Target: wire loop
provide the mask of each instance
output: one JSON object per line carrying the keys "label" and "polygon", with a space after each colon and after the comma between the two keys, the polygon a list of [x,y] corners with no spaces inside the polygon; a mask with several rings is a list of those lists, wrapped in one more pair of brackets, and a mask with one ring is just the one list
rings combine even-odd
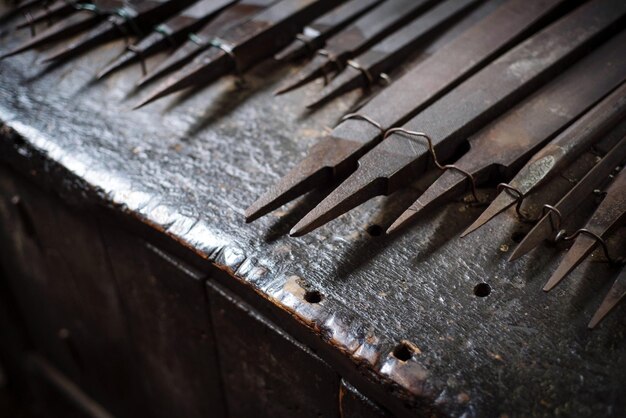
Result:
{"label": "wire loop", "polygon": [[419,137],[423,138],[427,141],[428,149],[434,164],[442,171],[453,170],[457,171],[467,178],[470,183],[472,195],[476,202],[479,201],[475,179],[473,175],[465,170],[453,164],[442,165],[438,160],[432,139],[426,133],[407,130],[403,128],[391,128],[385,132],[383,140],[394,134],[402,134],[410,138]]}
{"label": "wire loop", "polygon": [[376,128],[383,134],[385,134],[385,131],[381,124],[380,124],[368,116],[357,113],[349,113],[351,114],[347,114],[341,118],[340,122],[343,122],[352,119],[358,120],[362,120],[367,122]]}
{"label": "wire loop", "polygon": [[347,63],[348,66],[362,73],[362,74],[365,78],[367,82],[367,86],[368,88],[372,86],[374,84],[375,80],[371,73],[365,68],[360,65],[356,60],[348,60]]}
{"label": "wire loop", "polygon": [[[549,215],[549,219],[553,230],[558,232],[561,228],[562,219],[562,215],[560,211],[555,207],[548,204],[545,204],[542,208],[542,212],[541,219],[547,214]],[[557,216],[555,221],[553,215]]]}
{"label": "wire loop", "polygon": [[525,198],[525,197],[521,191],[507,183],[500,183],[497,187],[498,194],[504,190],[506,193],[515,198],[516,202],[515,210],[518,215],[522,220],[527,221],[531,221],[529,217],[521,211],[521,206]]}
{"label": "wire loop", "polygon": [[555,238],[555,242],[561,241],[568,241],[575,240],[579,235],[583,234],[595,239],[596,242],[601,245],[602,249],[607,260],[612,264],[617,264],[622,262],[623,260],[619,258],[617,259],[611,258],[606,241],[599,235],[585,228],[581,228],[576,231],[571,235],[567,235],[566,230],[560,230],[557,234]]}

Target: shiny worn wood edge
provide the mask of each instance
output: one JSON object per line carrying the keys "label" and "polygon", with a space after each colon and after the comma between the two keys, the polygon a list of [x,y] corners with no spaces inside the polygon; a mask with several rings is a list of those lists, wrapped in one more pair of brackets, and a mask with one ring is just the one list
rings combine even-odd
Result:
{"label": "shiny worn wood edge", "polygon": [[[607,408],[625,408],[614,398],[614,405],[601,400],[612,392],[612,378],[626,369],[623,347],[624,321],[614,320],[594,335],[580,330],[602,293],[583,301],[576,286],[551,298],[536,292],[558,257],[558,251],[548,251],[522,266],[506,265],[497,253],[510,244],[509,233],[519,228],[511,216],[504,217],[475,238],[458,243],[455,235],[478,211],[463,204],[452,204],[446,212],[459,212],[458,219],[443,219],[443,237],[437,240],[432,233],[442,229],[441,219],[430,218],[399,239],[382,239],[368,250],[368,235],[358,230],[369,223],[383,223],[402,205],[385,198],[364,206],[335,229],[322,231],[300,241],[267,233],[279,223],[293,221],[287,214],[249,226],[242,225],[240,212],[233,224],[244,236],[239,238],[229,230],[219,220],[204,218],[203,204],[190,209],[173,189],[143,190],[119,167],[108,167],[106,160],[86,162],[83,155],[60,137],[69,133],[83,151],[92,147],[95,155],[109,155],[98,151],[99,142],[73,131],[71,117],[53,134],[43,132],[44,125],[34,120],[30,110],[45,111],[49,99],[65,105],[70,99],[80,101],[83,88],[88,100],[100,99],[103,87],[92,93],[84,85],[68,94],[60,90],[72,75],[87,85],[90,75],[80,66],[69,65],[52,70],[30,86],[20,84],[38,71],[19,73],[35,59],[34,53],[1,65],[8,70],[0,78],[0,90],[11,98],[0,105],[0,120],[4,120],[0,142],[0,159],[49,189],[59,193],[70,204],[106,206],[158,232],[225,272],[219,280],[271,303],[262,306],[288,330],[311,347],[360,390],[397,414],[407,414],[404,404],[414,411],[458,415],[469,412],[540,415],[559,407],[589,415]],[[231,111],[250,125],[269,124],[259,143],[272,165],[256,189],[247,191],[240,183],[232,188],[249,200],[306,149],[316,136],[301,130],[318,129],[347,107],[343,102],[301,123],[306,125],[298,130],[293,107],[302,102],[302,97],[279,103],[275,118],[267,121],[268,112],[250,113],[250,108],[269,101],[264,79],[269,73],[273,82],[280,78],[280,71],[270,65],[255,72],[251,97],[241,114],[235,105]],[[434,291],[422,282],[429,276],[441,280],[458,273],[472,284],[450,278],[446,286],[472,286],[480,277],[501,286],[501,295],[511,290],[512,296],[498,301],[499,307],[486,311],[502,323],[498,330],[509,340],[490,351],[490,328],[475,320],[485,313],[484,308],[453,299],[454,292],[443,295],[449,305],[442,314],[446,320],[416,328],[407,312],[415,309],[415,318],[425,319],[441,312]],[[548,400],[520,397],[506,391],[494,394],[493,374],[476,370],[480,361],[455,374],[446,369],[445,362],[474,361],[488,356],[497,369],[508,361],[507,354],[497,350],[511,349],[510,357],[534,371],[531,380],[539,386],[530,393],[545,393]],[[568,375],[559,375],[560,367],[546,367],[545,375],[539,372],[550,354],[561,358],[568,367],[599,370],[604,379],[586,390],[597,389],[602,395],[596,404],[563,396],[578,384]],[[361,297],[355,305],[345,304],[340,293],[332,293],[326,281],[349,278]],[[220,85],[168,112],[179,117],[221,91],[230,89],[230,79]],[[395,295],[393,302],[386,302],[381,294],[391,287],[412,297],[408,311],[397,306],[396,313],[406,322],[387,315],[386,305],[402,303],[402,296]],[[371,269],[388,287],[381,289],[364,286],[353,280],[366,278],[363,268],[370,256],[379,260]],[[516,344],[532,343],[532,335],[542,344],[551,341],[539,357],[515,351]],[[115,51],[108,47],[100,51],[104,58],[91,53],[81,64],[92,69],[113,56]],[[529,384],[522,373],[508,373],[505,388]],[[318,290],[325,296],[321,304],[307,303],[304,297],[308,290]],[[300,269],[310,251],[318,251],[323,262]],[[398,360],[393,351],[403,345],[415,354],[407,361]],[[462,254],[459,248],[477,259],[446,262],[451,253]],[[210,208],[213,214],[247,203],[225,199],[223,208]],[[342,241],[341,251],[318,245],[337,237]],[[562,382],[566,389],[555,395],[540,388]],[[158,113],[151,109],[138,118],[137,131],[148,128],[145,114]],[[445,321],[456,318],[456,329],[445,336]],[[57,107],[42,117],[51,124],[61,109]],[[573,296],[578,299],[573,307],[559,310],[554,304],[567,304]],[[116,160],[124,161],[123,150],[107,149]],[[520,325],[510,325],[505,319],[519,319],[524,316],[531,316]],[[288,111],[290,127],[281,123],[280,111]],[[434,297],[415,306],[415,297],[423,294]],[[505,273],[514,279],[508,287],[497,275]],[[269,147],[283,146],[274,162]],[[139,153],[158,149],[153,139]],[[229,138],[208,138],[225,147]],[[108,99],[120,99],[120,89],[110,92]],[[431,237],[426,244],[417,242],[420,233]],[[47,98],[41,96],[42,83],[50,88]],[[534,308],[526,303],[541,297],[542,301]],[[531,298],[520,298],[515,290],[528,292]],[[608,274],[602,266],[591,266],[597,273]],[[245,137],[246,126],[237,126],[236,132]],[[560,326],[565,331],[550,333],[549,329]],[[604,286],[584,283],[587,290]],[[173,142],[185,144],[190,138],[178,138]],[[484,335],[472,342],[471,332]],[[453,250],[441,250],[453,240]],[[348,263],[342,266],[342,255],[348,255]],[[171,179],[171,173],[164,172],[162,180]],[[446,350],[446,343],[462,337]],[[286,138],[290,133],[306,140]],[[177,150],[165,148],[160,156]],[[131,138],[118,138],[120,146]],[[294,204],[291,208],[297,213],[303,210]],[[297,321],[279,319],[285,314]],[[449,263],[448,271],[436,270]],[[379,322],[372,324],[375,315],[380,315]],[[201,130],[203,140],[207,140],[206,130]],[[526,349],[536,353],[537,345]],[[37,103],[29,110],[29,100]],[[458,271],[466,261],[468,268]],[[313,88],[303,94],[314,94]]]}

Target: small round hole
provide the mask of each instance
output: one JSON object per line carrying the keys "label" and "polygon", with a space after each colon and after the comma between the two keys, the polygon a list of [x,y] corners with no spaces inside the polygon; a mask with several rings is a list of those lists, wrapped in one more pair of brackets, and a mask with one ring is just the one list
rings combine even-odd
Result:
{"label": "small round hole", "polygon": [[383,234],[383,230],[381,226],[374,224],[376,225],[372,225],[367,228],[367,232],[370,236],[377,237],[382,235]]}
{"label": "small round hole", "polygon": [[526,234],[526,233],[522,231],[518,231],[513,233],[511,238],[515,243],[519,243],[525,238]]}
{"label": "small round hole", "polygon": [[478,283],[474,288],[474,294],[478,297],[485,297],[489,295],[491,291],[491,287],[486,283]]}
{"label": "small round hole", "polygon": [[401,361],[407,361],[412,358],[413,354],[412,350],[408,345],[404,343],[399,343],[394,349],[392,353],[393,356],[397,359]]}
{"label": "small round hole", "polygon": [[322,296],[320,292],[316,291],[307,291],[304,296],[304,298],[308,303],[317,304],[315,303],[320,303],[322,299]]}

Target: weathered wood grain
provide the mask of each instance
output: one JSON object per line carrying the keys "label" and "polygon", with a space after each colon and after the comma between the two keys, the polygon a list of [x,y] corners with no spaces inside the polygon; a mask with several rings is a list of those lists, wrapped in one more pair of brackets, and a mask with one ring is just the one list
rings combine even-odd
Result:
{"label": "weathered wood grain", "polygon": [[[66,201],[98,204],[133,218],[178,242],[181,248],[215,264],[233,284],[232,289],[246,289],[246,302],[260,309],[276,308],[275,321],[308,345],[360,391],[396,414],[428,411],[447,415],[490,416],[545,416],[558,414],[582,416],[623,415],[626,410],[621,390],[626,369],[624,306],[592,333],[585,328],[615,272],[601,263],[586,263],[558,290],[546,295],[540,291],[559,259],[561,248],[544,247],[514,265],[505,261],[522,227],[511,212],[464,240],[456,237],[482,210],[462,202],[453,202],[397,237],[378,236],[376,226],[385,229],[417,196],[410,188],[387,198],[376,198],[309,236],[292,240],[285,233],[323,194],[313,194],[249,226],[243,222],[243,210],[298,159],[327,125],[332,125],[351,103],[342,101],[311,115],[299,113],[302,104],[315,96],[317,85],[275,100],[270,93],[289,70],[267,62],[248,75],[248,87],[240,91],[229,78],[196,94],[175,97],[133,113],[129,111],[133,103],[132,82],[141,75],[138,67],[122,71],[103,83],[91,83],[97,70],[121,50],[122,44],[111,44],[69,64],[47,70],[37,65],[37,54],[27,54],[0,63],[0,119],[20,136],[4,134],[0,140],[0,161],[61,194]],[[301,302],[307,291],[318,291],[323,300],[316,304]],[[477,297],[473,289],[482,282],[491,288],[489,296]],[[18,41],[21,35],[0,37],[1,49]],[[401,341],[408,342],[410,356],[404,356]]]}

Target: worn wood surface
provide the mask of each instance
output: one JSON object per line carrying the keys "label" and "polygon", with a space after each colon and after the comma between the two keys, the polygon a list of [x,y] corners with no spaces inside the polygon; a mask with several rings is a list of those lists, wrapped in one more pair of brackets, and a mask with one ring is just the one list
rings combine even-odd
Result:
{"label": "worn wood surface", "polygon": [[[347,110],[355,95],[313,114],[302,113],[302,103],[311,99],[321,86],[313,85],[285,97],[273,98],[271,92],[293,68],[281,68],[271,63],[262,64],[247,76],[248,86],[240,90],[230,77],[196,94],[183,94],[134,112],[129,110],[142,94],[132,94],[132,82],[140,76],[140,68],[130,68],[102,82],[94,83],[95,72],[124,48],[116,42],[53,69],[37,64],[38,53],[30,53],[0,62],[0,118],[6,125],[0,141],[0,160],[57,192],[69,203],[105,205],[160,231],[232,275],[233,284],[253,291],[259,304],[285,313],[285,327],[303,330],[298,337],[365,394],[398,414],[407,410],[469,416],[540,416],[557,414],[583,416],[624,416],[626,408],[622,394],[626,367],[624,306],[595,331],[587,331],[586,324],[603,297],[615,272],[602,263],[585,263],[556,291],[545,295],[540,289],[556,266],[563,249],[544,247],[515,264],[506,263],[507,253],[521,227],[510,212],[463,240],[457,236],[482,210],[459,202],[450,204],[395,238],[377,235],[416,198],[418,185],[387,198],[377,198],[304,238],[290,239],[285,233],[324,193],[315,193],[252,224],[243,223],[243,210],[264,190],[303,156],[306,149]],[[25,33],[0,37],[1,50],[20,40]],[[486,282],[491,290],[487,297],[476,297],[475,286]],[[312,291],[319,293],[320,302],[306,301]]]}
{"label": "worn wood surface", "polygon": [[339,417],[339,377],[331,367],[312,353],[279,330],[253,309],[234,295],[209,281],[207,291],[220,358],[220,365],[227,402],[229,416],[238,417],[260,416],[273,417]]}
{"label": "worn wood surface", "polygon": [[195,417],[226,417],[226,407],[223,396],[214,334],[205,300],[204,290],[205,274],[188,267],[170,255],[117,227],[105,219],[102,223],[101,231],[113,272],[114,281],[119,291],[131,337],[133,368],[140,382],[136,387],[138,402],[143,405],[141,413],[151,417],[170,417],[174,416]]}

